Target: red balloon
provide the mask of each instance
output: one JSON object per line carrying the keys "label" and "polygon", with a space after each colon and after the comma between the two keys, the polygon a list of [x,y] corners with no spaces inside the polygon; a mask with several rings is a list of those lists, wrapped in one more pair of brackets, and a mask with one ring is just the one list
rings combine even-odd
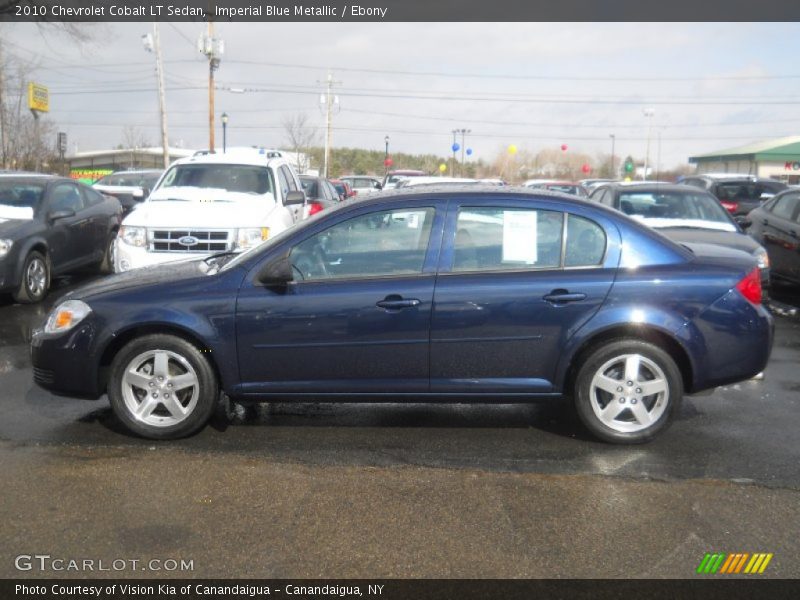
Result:
{"label": "red balloon", "polygon": [[561,150],[564,151],[566,151],[568,148],[567,144],[562,144],[561,146]]}
{"label": "red balloon", "polygon": [[387,167],[389,167],[393,165],[393,161],[392,158],[386,158],[384,161],[384,165]]}
{"label": "red balloon", "polygon": [[588,174],[591,170],[591,168],[589,164],[583,164],[581,169],[584,174]]}

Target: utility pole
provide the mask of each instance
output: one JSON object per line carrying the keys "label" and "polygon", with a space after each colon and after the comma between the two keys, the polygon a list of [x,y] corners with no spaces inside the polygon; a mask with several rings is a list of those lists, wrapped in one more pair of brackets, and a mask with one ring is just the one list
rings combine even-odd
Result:
{"label": "utility pole", "polygon": [[4,74],[3,49],[1,42],[0,45],[0,168],[7,168],[6,159],[6,130],[4,90],[5,82]]}
{"label": "utility pole", "polygon": [[215,91],[214,74],[220,63],[224,50],[224,41],[214,37],[214,24],[212,20],[208,20],[208,26],[207,35],[200,38],[198,42],[198,50],[207,57],[209,61],[209,84],[208,88],[209,94],[209,152],[214,153],[214,95]]}
{"label": "utility pole", "polygon": [[167,127],[167,119],[165,99],[163,63],[160,42],[160,37],[158,23],[153,24],[154,29],[152,39],[147,35],[143,36],[143,42],[147,51],[155,52],[157,81],[159,101],[161,136],[163,152],[163,165],[165,169],[169,166],[170,160]]}
{"label": "utility pole", "polygon": [[325,104],[326,116],[326,133],[324,153],[323,178],[329,178],[330,155],[332,144],[332,128],[333,108],[335,104],[338,104],[338,98],[331,93],[334,86],[342,83],[334,80],[332,75],[329,71],[326,81],[326,92],[321,99],[321,103]]}
{"label": "utility pole", "polygon": [[459,172],[461,177],[465,176],[464,175],[465,157],[465,135],[472,132],[471,130],[462,128],[460,131],[461,133],[461,164]]}
{"label": "utility pole", "polygon": [[655,114],[654,108],[648,108],[643,111],[644,116],[648,119],[648,126],[647,139],[646,152],[643,175],[643,180],[647,180],[647,176],[649,159],[650,144],[652,129],[652,119]]}

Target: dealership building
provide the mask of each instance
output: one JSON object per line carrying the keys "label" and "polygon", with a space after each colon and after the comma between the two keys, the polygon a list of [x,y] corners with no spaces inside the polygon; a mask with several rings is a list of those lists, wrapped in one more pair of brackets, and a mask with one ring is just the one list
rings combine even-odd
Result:
{"label": "dealership building", "polygon": [[697,173],[721,173],[744,174],[779,179],[791,184],[800,184],[800,136],[792,136],[704,154],[689,157],[689,163],[697,165]]}

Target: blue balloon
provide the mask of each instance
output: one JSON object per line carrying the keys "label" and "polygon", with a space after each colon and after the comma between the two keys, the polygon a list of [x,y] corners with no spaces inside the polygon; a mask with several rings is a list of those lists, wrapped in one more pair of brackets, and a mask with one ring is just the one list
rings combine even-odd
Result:
{"label": "blue balloon", "polygon": [[471,148],[467,148],[466,151],[467,156],[472,155],[473,150]]}
{"label": "blue balloon", "polygon": [[455,152],[459,150],[460,149],[460,145],[457,143],[453,143],[452,147],[452,151]]}

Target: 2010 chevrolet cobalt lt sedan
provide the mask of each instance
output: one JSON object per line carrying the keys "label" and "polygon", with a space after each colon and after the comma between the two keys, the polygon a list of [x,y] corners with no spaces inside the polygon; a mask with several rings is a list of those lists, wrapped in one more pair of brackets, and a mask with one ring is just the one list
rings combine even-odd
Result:
{"label": "2010 chevrolet cobalt lt sedan", "polygon": [[244,253],[164,265],[112,276],[72,292],[52,312],[31,342],[36,383],[60,394],[97,398],[106,392],[116,415],[133,433],[161,439],[190,435],[204,426],[223,394],[239,402],[279,400],[526,402],[537,398],[572,399],[584,425],[600,439],[620,443],[644,442],[665,429],[678,409],[682,395],[749,378],[765,369],[772,343],[773,321],[762,305],[757,264],[747,253],[710,245],[679,245],[619,212],[575,198],[542,191],[469,187],[386,194],[326,211]]}

